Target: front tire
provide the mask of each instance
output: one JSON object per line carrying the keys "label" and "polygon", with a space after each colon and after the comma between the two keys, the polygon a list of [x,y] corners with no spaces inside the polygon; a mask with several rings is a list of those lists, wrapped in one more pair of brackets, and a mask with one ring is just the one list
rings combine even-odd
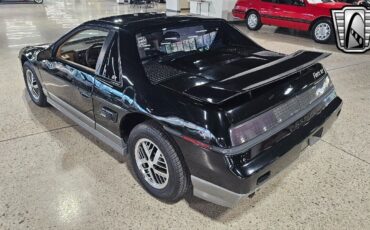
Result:
{"label": "front tire", "polygon": [[327,19],[323,19],[318,21],[312,26],[311,33],[311,35],[314,41],[318,43],[321,43],[326,44],[332,41],[334,36],[334,30],[331,21]]}
{"label": "front tire", "polygon": [[47,107],[48,105],[47,101],[42,89],[42,86],[36,73],[34,70],[33,65],[27,61],[26,61],[23,66],[23,72],[24,78],[26,85],[27,90],[33,102],[37,105],[41,107]]}
{"label": "front tire", "polygon": [[190,186],[190,177],[179,150],[175,143],[173,142],[161,127],[152,121],[147,121],[136,126],[130,134],[128,142],[128,149],[130,154],[131,164],[138,179],[143,187],[153,196],[163,201],[171,203],[176,202],[184,197]]}
{"label": "front tire", "polygon": [[262,27],[262,24],[260,16],[257,11],[250,11],[247,15],[246,20],[246,24],[249,30],[257,31],[258,30]]}

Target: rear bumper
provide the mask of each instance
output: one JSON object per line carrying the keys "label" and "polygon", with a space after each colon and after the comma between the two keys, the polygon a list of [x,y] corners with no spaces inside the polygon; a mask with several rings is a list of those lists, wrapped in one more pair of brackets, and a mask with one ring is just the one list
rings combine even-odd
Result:
{"label": "rear bumper", "polygon": [[240,194],[226,189],[210,182],[194,176],[191,176],[191,179],[193,187],[193,195],[197,197],[210,202],[216,204],[227,207],[232,207],[236,205],[242,198],[249,195],[250,194]]}
{"label": "rear bumper", "polygon": [[[287,167],[298,158],[303,149],[312,144],[324,134],[332,125],[339,115],[342,105],[342,100],[337,96],[330,104],[318,114],[311,118],[308,123],[302,124],[289,132],[289,135],[284,134],[285,136],[277,141],[276,136],[272,137],[260,145],[259,148],[269,142],[271,143],[269,148],[263,150],[254,158],[250,161],[244,164],[231,163],[225,155],[208,150],[197,150],[178,140],[179,145],[183,152],[192,176],[191,177],[194,195],[205,200],[227,207],[231,207],[238,203],[240,199],[252,193],[265,182]],[[280,132],[287,132],[285,129]]]}

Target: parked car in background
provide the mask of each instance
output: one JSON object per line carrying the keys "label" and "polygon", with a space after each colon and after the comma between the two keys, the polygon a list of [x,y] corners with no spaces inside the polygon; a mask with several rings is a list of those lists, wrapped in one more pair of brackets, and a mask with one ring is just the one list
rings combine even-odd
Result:
{"label": "parked car in background", "polygon": [[236,3],[232,13],[234,17],[245,20],[247,27],[251,30],[259,30],[262,25],[271,25],[305,31],[310,31],[312,38],[319,43],[327,43],[333,40],[335,31],[334,31],[331,18],[331,9],[340,9],[349,4],[346,3],[329,0],[238,0]]}
{"label": "parked car in background", "polygon": [[38,4],[42,4],[43,2],[43,0],[0,0],[0,3],[16,2],[20,3],[21,2],[33,2]]}
{"label": "parked car in background", "polygon": [[328,74],[319,61],[330,54],[307,51],[300,51],[287,55],[266,50],[241,33],[222,19],[201,18],[186,16],[169,17],[164,14],[146,13],[105,18],[87,22],[71,31],[52,44],[25,47],[20,51],[19,56],[23,69],[25,84],[32,101],[39,106],[53,106],[124,156],[129,154],[134,171],[143,187],[152,195],[166,202],[176,202],[189,192],[203,199],[229,207],[250,194],[296,159],[304,148],[315,143],[332,125],[341,111],[342,101],[337,95]]}
{"label": "parked car in background", "polygon": [[369,8],[370,6],[370,0],[342,0],[339,2],[345,2],[349,4],[356,5],[365,6],[363,7]]}
{"label": "parked car in background", "polygon": [[360,0],[355,4],[362,6],[366,7],[366,8],[370,9],[370,0]]}

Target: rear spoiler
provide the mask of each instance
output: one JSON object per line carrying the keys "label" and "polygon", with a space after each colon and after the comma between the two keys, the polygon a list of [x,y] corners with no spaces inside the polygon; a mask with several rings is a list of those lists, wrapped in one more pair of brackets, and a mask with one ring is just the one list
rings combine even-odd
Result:
{"label": "rear spoiler", "polygon": [[[227,78],[221,81],[223,85],[236,85],[240,86],[241,93],[252,90],[285,78],[315,64],[321,60],[329,56],[331,53],[325,53],[300,50],[296,52],[276,60],[257,67],[234,75]],[[233,95],[232,97],[237,96]],[[226,100],[231,99],[227,98]]]}

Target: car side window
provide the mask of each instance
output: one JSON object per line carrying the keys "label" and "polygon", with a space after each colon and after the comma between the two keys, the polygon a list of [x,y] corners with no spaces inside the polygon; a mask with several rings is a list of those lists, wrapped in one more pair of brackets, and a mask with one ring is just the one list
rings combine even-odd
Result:
{"label": "car side window", "polygon": [[279,4],[293,5],[296,6],[304,6],[305,4],[304,5],[304,0],[277,0]]}
{"label": "car side window", "polygon": [[283,4],[292,5],[292,0],[278,0],[279,5],[280,4]]}
{"label": "car side window", "polygon": [[63,60],[94,70],[96,66],[101,49],[108,35],[107,31],[92,29],[85,29],[87,30],[80,31],[65,41],[57,50],[56,57]]}
{"label": "car side window", "polygon": [[264,2],[272,3],[276,3],[278,1],[276,0],[261,0]]}
{"label": "car side window", "polygon": [[122,66],[118,38],[117,40],[117,35],[113,40],[113,41],[108,48],[106,54],[105,62],[103,63],[101,77],[105,78],[105,79],[109,80],[109,82],[115,85],[121,85],[122,83],[122,76],[125,74]]}

